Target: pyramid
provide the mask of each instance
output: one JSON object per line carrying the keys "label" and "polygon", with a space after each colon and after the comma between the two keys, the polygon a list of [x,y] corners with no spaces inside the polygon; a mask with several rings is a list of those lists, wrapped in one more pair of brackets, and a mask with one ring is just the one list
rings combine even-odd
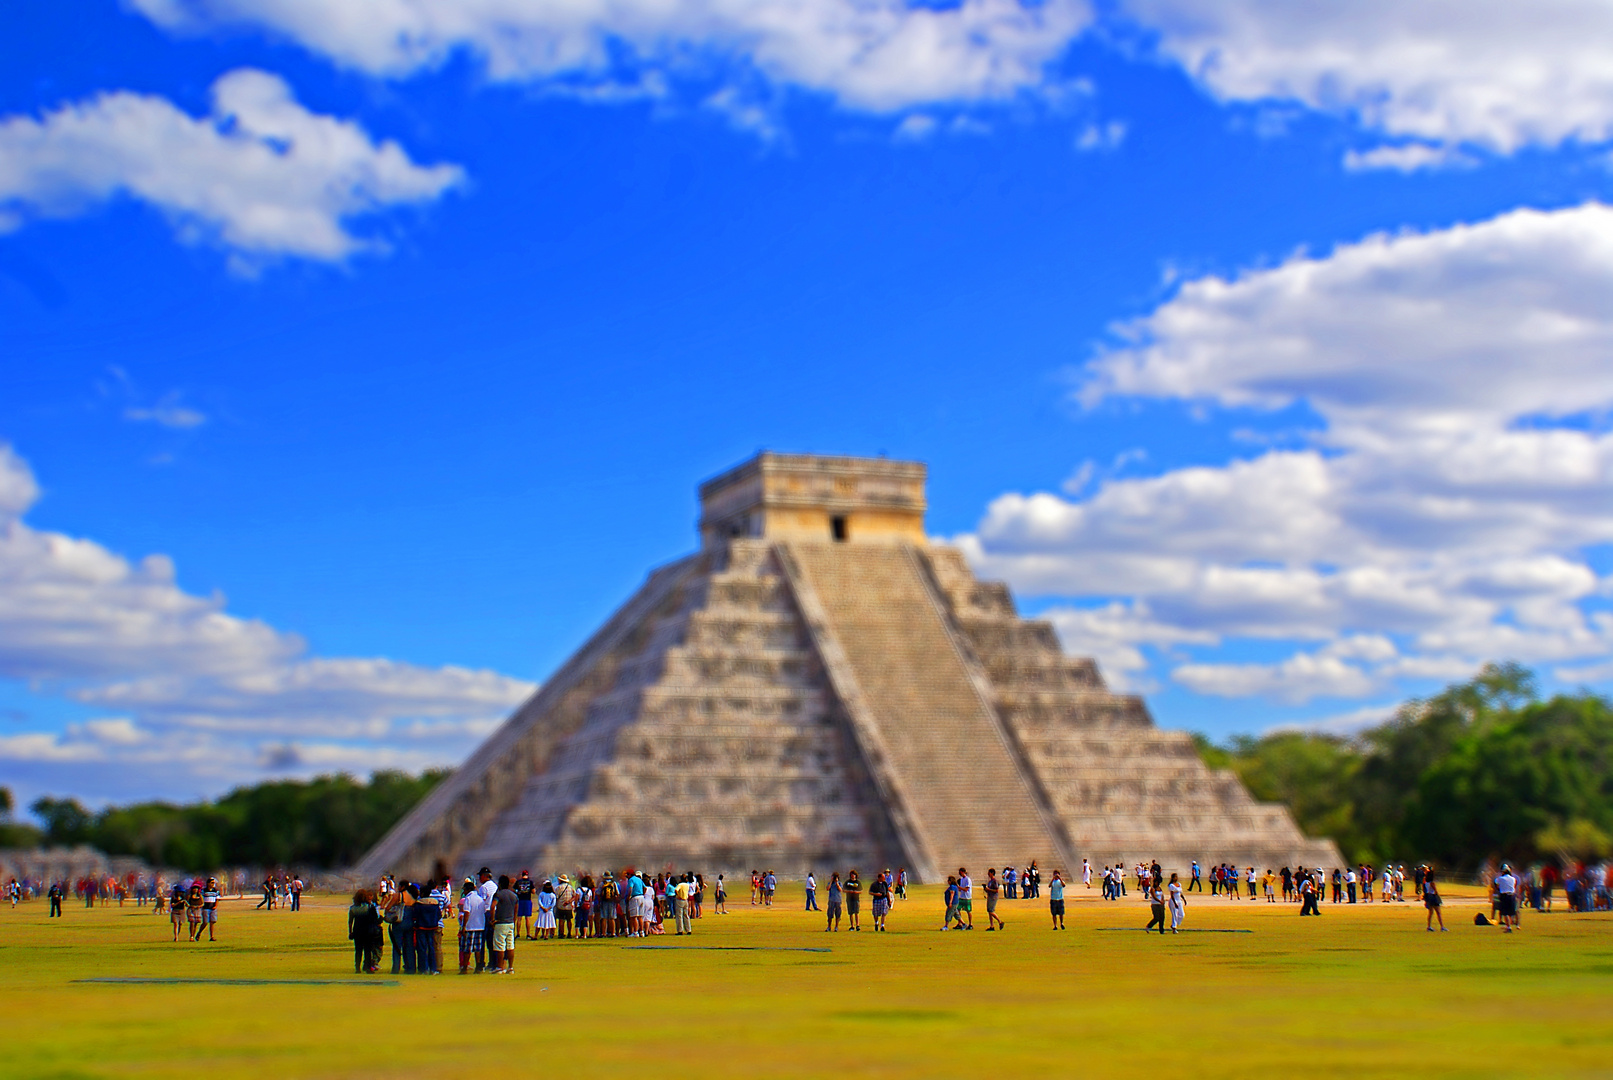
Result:
{"label": "pyramid", "polygon": [[950,870],[1037,862],[1047,868],[1157,859],[1169,869],[1185,869],[1193,859],[1261,866],[1342,864],[1332,842],[1305,838],[1283,806],[1255,803],[1233,773],[1207,769],[1186,733],[1158,730],[1140,698],[1109,691],[1092,660],[1065,657],[1049,622],[1020,617],[1006,585],[978,581],[957,549],[929,542],[924,531],[926,466],[889,460],[764,453],[701,485],[700,550],[660,568],[509,720],[382,839],[356,867],[357,874],[463,872],[481,865],[548,871],[666,866],[739,874],[766,867],[793,878],[810,868],[906,868],[918,882],[941,881]]}

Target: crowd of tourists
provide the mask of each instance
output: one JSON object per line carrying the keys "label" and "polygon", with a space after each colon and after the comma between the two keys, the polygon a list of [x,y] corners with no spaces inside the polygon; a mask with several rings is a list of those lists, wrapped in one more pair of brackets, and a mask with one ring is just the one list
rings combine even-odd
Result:
{"label": "crowd of tourists", "polygon": [[[663,936],[671,923],[674,937],[693,934],[693,922],[702,918],[708,883],[703,875],[691,872],[657,874],[604,871],[599,876],[559,874],[537,880],[526,869],[515,879],[483,867],[474,878],[465,878],[456,889],[452,876],[425,882],[399,882],[391,876],[383,877],[374,890],[359,889],[349,909],[349,938],[353,942],[355,971],[378,973],[386,946],[390,941],[392,974],[442,975],[446,961],[444,934],[452,927],[459,974],[504,974],[514,970],[516,940],[572,940]],[[711,884],[715,914],[726,914],[726,885],[721,874]],[[753,885],[753,903],[763,902],[761,882]],[[778,879],[769,872],[767,903]]]}

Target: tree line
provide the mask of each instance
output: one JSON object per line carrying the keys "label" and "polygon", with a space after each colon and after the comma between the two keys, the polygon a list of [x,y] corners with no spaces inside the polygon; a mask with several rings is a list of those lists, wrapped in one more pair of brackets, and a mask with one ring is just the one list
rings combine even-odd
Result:
{"label": "tree line", "polygon": [[449,772],[435,769],[416,776],[394,771],[377,771],[366,783],[345,775],[322,776],[308,781],[275,781],[237,789],[214,801],[183,805],[149,802],[90,811],[75,799],[40,798],[29,806],[42,829],[10,820],[11,793],[0,788],[0,835],[12,846],[87,844],[109,854],[137,856],[151,864],[198,872],[229,866],[336,868],[353,864]]}
{"label": "tree line", "polygon": [[1234,769],[1257,800],[1286,803],[1307,835],[1333,837],[1347,859],[1357,862],[1433,860],[1446,867],[1472,869],[1491,857],[1528,861],[1602,858],[1613,853],[1613,702],[1588,692],[1540,698],[1533,673],[1516,663],[1487,665],[1478,676],[1429,698],[1405,702],[1389,722],[1349,737],[1299,731],[1278,731],[1258,737],[1240,736],[1220,745],[1196,735],[1201,756],[1212,767]]}

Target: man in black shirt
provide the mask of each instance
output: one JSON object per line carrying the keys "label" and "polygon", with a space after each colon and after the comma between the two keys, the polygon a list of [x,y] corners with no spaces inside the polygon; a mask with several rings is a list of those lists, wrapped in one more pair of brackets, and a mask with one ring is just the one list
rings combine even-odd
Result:
{"label": "man in black shirt", "polygon": [[529,871],[523,870],[512,886],[518,901],[516,927],[517,936],[525,936],[527,940],[535,940],[532,923],[534,894],[536,890],[536,884],[530,877]]}

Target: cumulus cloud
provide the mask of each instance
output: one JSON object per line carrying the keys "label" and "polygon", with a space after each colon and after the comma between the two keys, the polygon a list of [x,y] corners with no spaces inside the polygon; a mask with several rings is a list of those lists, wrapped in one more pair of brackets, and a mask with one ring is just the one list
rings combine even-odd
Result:
{"label": "cumulus cloud", "polygon": [[[224,74],[213,86],[211,114],[194,118],[164,98],[116,90],[34,116],[0,118],[0,232],[19,226],[31,216],[72,216],[123,195],[162,211],[186,240],[214,242],[233,252],[243,266],[273,255],[336,261],[379,246],[379,241],[353,232],[354,221],[398,205],[428,203],[463,181],[463,171],[452,165],[418,166],[395,141],[378,142],[355,123],[311,112],[297,103],[284,80],[262,71],[243,69]],[[143,418],[183,424],[192,417],[171,411]]]}
{"label": "cumulus cloud", "polygon": [[170,560],[156,555],[135,563],[89,540],[34,529],[23,520],[39,489],[25,461],[0,444],[0,677],[27,681],[40,692],[56,692],[107,715],[54,732],[20,732],[0,738],[0,761],[8,771],[64,763],[99,763],[111,768],[161,768],[168,784],[187,786],[189,795],[261,776],[267,766],[281,772],[306,773],[340,767],[366,772],[381,767],[416,767],[454,762],[534,689],[531,684],[492,672],[451,666],[428,668],[384,659],[310,657],[302,641],[263,622],[231,615],[221,596],[200,597],[180,589]]}
{"label": "cumulus cloud", "polygon": [[495,80],[528,82],[639,83],[641,69],[706,77],[726,67],[780,84],[823,93],[852,108],[885,112],[928,103],[1002,100],[1047,81],[1047,67],[1092,20],[1086,0],[966,0],[954,5],[915,5],[902,0],[583,0],[558,5],[547,0],[349,0],[337,6],[315,0],[132,0],[135,7],[161,26],[190,33],[241,25],[269,29],[350,67],[394,77],[438,66],[458,50],[476,55]]}
{"label": "cumulus cloud", "polygon": [[[1613,349],[1613,208],[1591,204],[1556,212],[1519,211],[1479,224],[1377,237],[1239,276],[1194,279],[1148,316],[1118,329],[1120,341],[1086,366],[1077,396],[1090,408],[1115,399],[1175,400],[1201,408],[1255,412],[1303,405],[1322,419],[1306,447],[1269,449],[1250,458],[1103,481],[1091,490],[1003,494],[961,544],[979,567],[1032,594],[1111,597],[1124,606],[1146,605],[1154,640],[1118,623],[1109,633],[1111,650],[1187,641],[1172,634],[1317,643],[1276,664],[1227,664],[1209,657],[1177,665],[1171,677],[1196,691],[1227,696],[1265,695],[1289,701],[1379,693],[1400,679],[1465,677],[1484,661],[1508,658],[1551,665],[1565,676],[1598,672],[1613,653],[1613,617],[1594,603],[1609,591],[1586,552],[1613,539],[1613,380],[1607,376]],[[1090,619],[1071,639],[1102,654]],[[1135,678],[1139,658],[1120,653],[1122,674]]]}
{"label": "cumulus cloud", "polygon": [[1356,165],[1402,168],[1434,164],[1441,149],[1465,144],[1507,154],[1523,146],[1554,146],[1568,141],[1601,142],[1613,137],[1613,68],[1607,64],[1605,42],[1613,31],[1613,5],[1604,0],[1543,0],[1525,5],[1502,0],[1360,0],[1345,4],[1297,4],[1276,0],[1121,0],[1124,12],[1158,35],[1158,46],[1221,100],[1244,102],[1291,101],[1351,118],[1400,144],[1400,148],[1356,159]]}

